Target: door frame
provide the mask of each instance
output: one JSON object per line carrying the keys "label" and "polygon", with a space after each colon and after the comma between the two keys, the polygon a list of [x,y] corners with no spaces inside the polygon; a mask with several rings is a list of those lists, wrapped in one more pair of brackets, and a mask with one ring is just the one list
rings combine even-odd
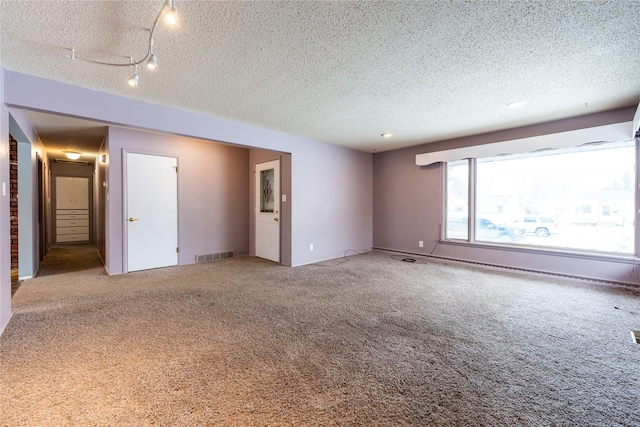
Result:
{"label": "door frame", "polygon": [[[176,166],[179,171],[179,165],[180,161],[179,156],[172,154],[122,148],[122,204],[121,221],[122,227],[122,273],[129,273],[128,262],[128,227],[126,223],[128,210],[128,199],[127,154],[135,154],[151,156],[167,157],[176,159]],[[176,172],[176,241],[179,248],[180,241],[180,174]],[[179,254],[177,254],[176,265],[180,265]]]}
{"label": "door frame", "polygon": [[38,258],[37,263],[34,269],[34,276],[39,269],[39,263],[45,259],[47,248],[46,235],[47,237],[46,220],[46,210],[45,179],[45,163],[37,152],[36,156],[37,178],[37,194],[36,198],[37,202],[38,239]]}

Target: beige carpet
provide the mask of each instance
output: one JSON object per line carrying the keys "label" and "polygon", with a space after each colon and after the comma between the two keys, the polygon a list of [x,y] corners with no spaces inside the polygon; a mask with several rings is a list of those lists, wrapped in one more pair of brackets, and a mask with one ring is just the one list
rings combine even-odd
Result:
{"label": "beige carpet", "polygon": [[45,276],[25,281],[13,299],[14,317],[0,340],[0,424],[8,426],[139,426],[144,425],[189,426],[640,426],[640,345],[631,342],[630,329],[640,329],[640,290],[428,259],[413,264],[402,262],[383,252],[371,252],[339,265],[288,268],[250,257],[108,277],[100,267]]}

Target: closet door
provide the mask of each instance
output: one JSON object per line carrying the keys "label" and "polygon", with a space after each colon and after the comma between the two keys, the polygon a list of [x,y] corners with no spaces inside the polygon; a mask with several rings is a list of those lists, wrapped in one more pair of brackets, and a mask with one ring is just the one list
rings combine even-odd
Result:
{"label": "closet door", "polygon": [[86,242],[90,240],[89,179],[80,177],[56,177],[56,243]]}
{"label": "closet door", "polygon": [[62,177],[56,177],[56,209],[89,209],[89,178]]}
{"label": "closet door", "polygon": [[74,209],[75,207],[73,186],[73,182],[74,178],[68,177],[56,177],[56,209]]}
{"label": "closet door", "polygon": [[74,209],[89,209],[89,178],[72,178],[72,188],[74,199]]}

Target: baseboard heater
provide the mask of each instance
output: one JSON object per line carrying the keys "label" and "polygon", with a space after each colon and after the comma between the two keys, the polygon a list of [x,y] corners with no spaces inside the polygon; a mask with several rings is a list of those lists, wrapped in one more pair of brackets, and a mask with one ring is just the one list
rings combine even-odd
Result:
{"label": "baseboard heater", "polygon": [[211,254],[197,255],[195,257],[195,262],[197,263],[201,263],[214,261],[224,259],[231,258],[234,256],[233,251],[226,251],[224,252],[215,253]]}
{"label": "baseboard heater", "polygon": [[638,288],[640,284],[634,283],[593,278],[582,276],[529,269],[524,268],[514,267],[468,260],[451,258],[447,257],[430,254],[422,254],[383,248],[373,247],[372,249],[404,255],[416,256],[420,258],[434,258],[454,262],[491,267],[500,269],[511,270],[550,276],[574,279],[582,280],[597,283],[612,285],[617,285],[628,286]]}

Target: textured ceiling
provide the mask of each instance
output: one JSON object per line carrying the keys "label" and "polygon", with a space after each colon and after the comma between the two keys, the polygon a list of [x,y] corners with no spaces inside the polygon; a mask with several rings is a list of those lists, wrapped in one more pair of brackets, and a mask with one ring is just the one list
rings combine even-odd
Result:
{"label": "textured ceiling", "polygon": [[[164,1],[1,1],[0,6],[1,45],[0,60],[4,68],[164,105],[172,106],[371,152],[380,151],[635,105],[640,101],[639,1],[474,1],[175,1],[181,22],[174,28],[159,25],[153,46],[159,62],[158,72],[141,70],[139,87],[131,89],[124,82],[133,73],[128,67],[110,68],[67,58],[71,46],[81,58],[126,62],[127,55],[139,59],[146,54],[147,31]],[[519,109],[506,109],[506,103],[523,99],[527,103]],[[383,131],[395,134],[392,138],[381,138]]]}

